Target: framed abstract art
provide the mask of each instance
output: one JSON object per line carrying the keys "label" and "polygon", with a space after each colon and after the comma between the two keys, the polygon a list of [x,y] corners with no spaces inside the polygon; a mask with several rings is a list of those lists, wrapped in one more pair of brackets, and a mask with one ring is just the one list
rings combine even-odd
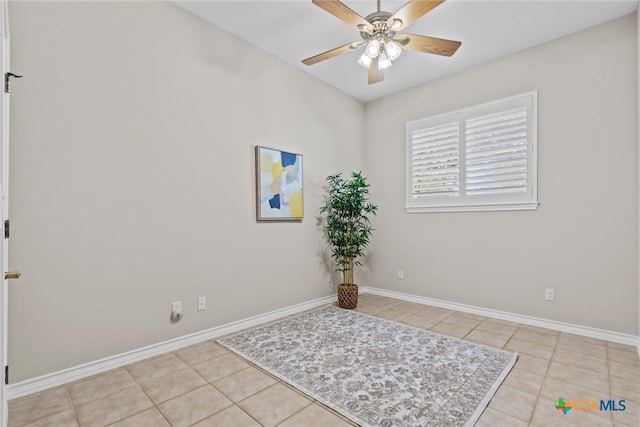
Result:
{"label": "framed abstract art", "polygon": [[301,221],[303,217],[303,164],[302,155],[256,145],[255,150],[256,176],[256,213],[258,221]]}

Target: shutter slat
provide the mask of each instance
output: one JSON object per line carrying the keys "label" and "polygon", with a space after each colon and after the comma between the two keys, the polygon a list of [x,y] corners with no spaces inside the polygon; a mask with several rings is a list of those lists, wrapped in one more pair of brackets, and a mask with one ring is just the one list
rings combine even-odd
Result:
{"label": "shutter slat", "polygon": [[498,182],[509,182],[522,181],[523,174],[519,172],[513,173],[505,173],[489,175],[471,177],[467,177],[467,189],[471,189],[476,188],[473,186],[481,186],[486,183],[487,188]]}
{"label": "shutter slat", "polygon": [[439,170],[434,171],[430,170],[416,171],[411,175],[416,179],[428,179],[432,177],[449,176],[453,176],[457,177],[459,171],[458,168],[444,168]]}
{"label": "shutter slat", "polygon": [[459,193],[454,190],[449,191],[435,192],[420,192],[414,191],[412,197],[415,199],[428,199],[432,198],[453,197],[458,197]]}
{"label": "shutter slat", "polygon": [[449,156],[436,159],[425,157],[418,159],[414,160],[414,168],[437,168],[449,166],[453,165],[458,166],[458,156]]}
{"label": "shutter slat", "polygon": [[494,123],[498,123],[507,121],[513,119],[523,118],[527,119],[526,108],[522,107],[518,107],[513,109],[505,110],[494,113],[468,119],[466,120],[467,127],[471,128],[483,126]]}
{"label": "shutter slat", "polygon": [[477,196],[489,195],[502,194],[506,194],[527,193],[527,187],[512,187],[510,188],[496,189],[482,190],[467,192],[468,195]]}
{"label": "shutter slat", "polygon": [[484,177],[488,179],[493,176],[498,176],[508,174],[526,174],[526,168],[520,167],[505,167],[501,168],[497,168],[468,172],[466,176],[468,181]]}
{"label": "shutter slat", "polygon": [[413,145],[413,151],[437,151],[446,149],[452,146],[458,146],[458,139],[449,139],[443,140],[438,142],[438,144],[431,143],[420,143]]}
{"label": "shutter slat", "polygon": [[475,139],[476,135],[491,134],[498,134],[503,133],[511,129],[522,129],[527,127],[527,121],[525,116],[524,118],[515,120],[505,119],[504,121],[488,124],[477,126],[473,126],[471,123],[467,122],[467,133],[471,139]]}
{"label": "shutter slat", "polygon": [[435,152],[431,152],[423,151],[415,153],[412,158],[415,160],[428,159],[438,159],[450,157],[458,158],[458,151],[456,146],[456,150],[451,150]]}
{"label": "shutter slat", "polygon": [[481,149],[487,145],[493,146],[498,145],[505,145],[503,146],[526,144],[526,130],[520,130],[522,129],[516,131],[499,135],[484,136],[473,141],[468,141],[467,145],[467,149],[472,151],[473,150]]}
{"label": "shutter slat", "polygon": [[446,175],[435,176],[425,177],[419,177],[414,180],[414,185],[418,187],[422,187],[424,183],[428,183],[430,185],[433,183],[434,186],[439,184],[443,182],[447,182],[455,184],[457,180],[457,175],[446,174]]}
{"label": "shutter slat", "polygon": [[526,170],[527,162],[526,158],[513,158],[515,159],[494,162],[494,161],[477,162],[473,164],[467,164],[467,173],[470,174],[489,171],[495,169],[505,168],[512,167],[517,167],[522,168]]}
{"label": "shutter slat", "polygon": [[442,141],[452,140],[458,138],[458,129],[453,132],[449,132],[441,134],[436,135],[414,136],[413,140],[415,144],[429,143],[436,144],[440,143]]}
{"label": "shutter slat", "polygon": [[502,153],[501,155],[487,156],[478,156],[468,159],[467,163],[474,165],[477,164],[489,163],[502,162],[514,161],[521,160],[526,161],[527,157],[527,151],[523,151],[521,152],[516,152],[512,153],[510,152]]}
{"label": "shutter slat", "polygon": [[527,189],[526,184],[519,180],[513,180],[509,181],[504,181],[492,183],[489,185],[484,184],[482,185],[469,185],[465,188],[468,195],[473,195],[481,193],[486,194],[493,192],[502,192],[508,190],[514,190],[511,192],[525,192]]}

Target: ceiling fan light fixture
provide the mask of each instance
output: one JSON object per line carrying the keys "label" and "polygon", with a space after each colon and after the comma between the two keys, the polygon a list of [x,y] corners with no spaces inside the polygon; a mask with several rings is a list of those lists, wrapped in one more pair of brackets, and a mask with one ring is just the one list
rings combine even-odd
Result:
{"label": "ceiling fan light fixture", "polygon": [[384,51],[380,52],[380,53],[378,57],[378,69],[381,70],[388,68],[393,64],[387,54]]}
{"label": "ceiling fan light fixture", "polygon": [[358,64],[368,69],[370,67],[372,60],[366,53],[365,51],[360,57],[358,61]]}
{"label": "ceiling fan light fixture", "polygon": [[387,40],[389,41],[386,41],[384,46],[384,50],[388,56],[389,60],[393,61],[397,59],[400,55],[402,51],[401,47],[395,42],[391,40]]}
{"label": "ceiling fan light fixture", "polygon": [[372,39],[367,45],[365,50],[365,54],[370,58],[372,59],[378,56],[380,52],[380,41],[376,39]]}
{"label": "ceiling fan light fixture", "polygon": [[368,84],[383,82],[383,75],[380,71],[391,66],[393,61],[399,58],[403,48],[420,52],[445,56],[452,56],[460,46],[462,42],[417,35],[398,34],[398,32],[412,23],[445,1],[446,0],[409,0],[398,10],[394,13],[381,10],[380,0],[377,1],[377,10],[363,18],[340,0],[313,0],[312,3],[358,30],[361,40],[344,45],[306,59],[301,62],[307,65],[312,65],[364,46],[364,51],[358,59],[358,63],[369,70],[368,77]]}

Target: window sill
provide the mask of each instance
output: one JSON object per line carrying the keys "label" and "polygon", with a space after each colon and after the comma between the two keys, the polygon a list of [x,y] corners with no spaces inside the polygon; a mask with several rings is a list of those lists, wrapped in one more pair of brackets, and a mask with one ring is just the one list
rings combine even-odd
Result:
{"label": "window sill", "polygon": [[405,209],[407,213],[421,213],[444,212],[468,212],[491,211],[507,211],[530,210],[536,210],[540,203],[536,201],[535,202],[515,203],[487,204],[465,205],[428,206],[406,206]]}

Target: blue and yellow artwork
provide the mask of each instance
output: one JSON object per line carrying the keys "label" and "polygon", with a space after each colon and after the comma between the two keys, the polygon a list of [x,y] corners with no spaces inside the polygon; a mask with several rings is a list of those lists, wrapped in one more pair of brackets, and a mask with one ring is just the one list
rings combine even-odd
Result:
{"label": "blue and yellow artwork", "polygon": [[257,220],[303,220],[303,176],[302,155],[263,147],[256,146],[257,186]]}

